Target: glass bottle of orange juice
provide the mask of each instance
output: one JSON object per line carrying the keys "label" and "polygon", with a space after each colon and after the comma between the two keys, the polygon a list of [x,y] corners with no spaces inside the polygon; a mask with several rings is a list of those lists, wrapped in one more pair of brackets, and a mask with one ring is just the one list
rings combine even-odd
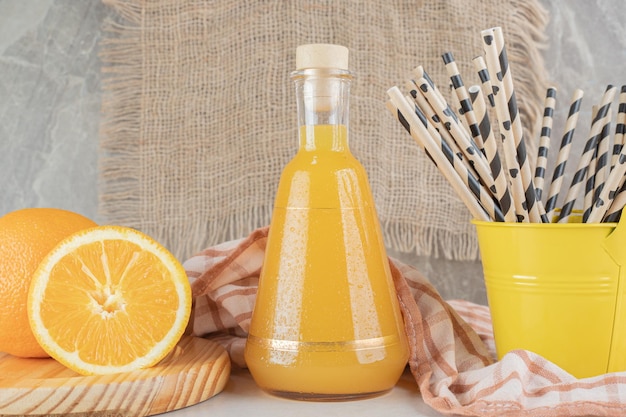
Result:
{"label": "glass bottle of orange juice", "polygon": [[349,90],[352,76],[348,69],[348,49],[338,45],[315,44],[299,46],[296,51],[296,71],[291,74],[296,87],[299,131],[299,151],[283,170],[279,183],[258,290],[245,351],[245,359],[255,381],[263,389],[274,394],[296,399],[323,400],[338,400],[370,397],[390,390],[400,377],[408,358],[408,345],[373,200],[365,170],[350,152],[348,145],[348,116]]}

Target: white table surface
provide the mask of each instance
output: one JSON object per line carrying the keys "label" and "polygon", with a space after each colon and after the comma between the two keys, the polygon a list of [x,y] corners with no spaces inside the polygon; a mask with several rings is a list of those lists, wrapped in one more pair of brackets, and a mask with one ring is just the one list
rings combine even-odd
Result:
{"label": "white table surface", "polygon": [[290,400],[270,395],[259,389],[255,384],[248,370],[233,369],[229,381],[221,393],[199,404],[182,409],[163,414],[162,417],[185,417],[200,416],[221,417],[225,416],[232,417],[236,416],[309,417],[355,416],[364,417],[372,416],[415,417],[439,417],[444,416],[435,411],[425,404],[420,395],[415,381],[409,371],[405,371],[398,383],[390,392],[374,398],[359,400],[339,402],[314,402]]}

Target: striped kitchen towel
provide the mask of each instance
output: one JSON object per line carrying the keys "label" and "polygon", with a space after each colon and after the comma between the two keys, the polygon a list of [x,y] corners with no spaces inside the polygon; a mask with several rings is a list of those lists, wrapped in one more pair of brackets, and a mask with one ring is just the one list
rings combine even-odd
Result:
{"label": "striped kitchen towel", "polygon": [[[424,401],[434,409],[446,415],[479,416],[560,416],[626,416],[626,372],[614,373],[583,379],[577,379],[547,360],[529,351],[519,350],[508,353],[500,361],[496,361],[491,324],[488,308],[462,300],[444,301],[427,279],[411,266],[390,259],[391,270],[398,294],[411,350],[409,365]],[[193,320],[193,333],[198,336],[208,337],[221,343],[228,351],[234,364],[245,367],[243,353],[265,249],[268,227],[253,231],[247,238],[223,243],[200,252],[184,263],[192,288],[196,304]]]}

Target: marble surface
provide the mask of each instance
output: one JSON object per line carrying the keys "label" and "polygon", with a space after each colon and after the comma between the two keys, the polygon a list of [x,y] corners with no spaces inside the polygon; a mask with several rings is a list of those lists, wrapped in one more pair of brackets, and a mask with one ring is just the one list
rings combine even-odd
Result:
{"label": "marble surface", "polygon": [[0,200],[0,215],[21,207],[57,207],[75,211],[92,218],[97,218],[97,159],[100,100],[100,62],[97,56],[101,22],[109,10],[97,1],[2,0],[0,4],[0,188],[4,197]]}
{"label": "marble surface", "polygon": [[[17,208],[51,206],[77,211],[100,222],[107,222],[98,215],[97,189],[98,139],[100,100],[100,64],[98,53],[102,21],[112,12],[99,1],[43,0],[0,0],[0,191],[0,216]],[[552,16],[547,32],[546,63],[551,78],[559,90],[554,132],[560,136],[569,98],[575,88],[582,88],[586,94],[580,121],[582,136],[588,132],[591,104],[598,101],[607,84],[626,85],[626,32],[624,26],[626,11],[623,0],[543,0]],[[454,262],[404,254],[390,253],[403,261],[414,264],[433,281],[444,297],[469,299],[484,303],[486,299],[479,262]]]}

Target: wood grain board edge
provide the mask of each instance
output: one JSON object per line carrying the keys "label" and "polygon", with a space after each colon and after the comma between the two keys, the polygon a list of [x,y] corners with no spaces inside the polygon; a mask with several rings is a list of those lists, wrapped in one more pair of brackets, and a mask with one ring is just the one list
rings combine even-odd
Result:
{"label": "wood grain board edge", "polygon": [[29,416],[63,416],[129,417],[154,415],[186,407],[207,400],[222,391],[230,375],[230,361],[228,355],[221,346],[209,340],[184,335],[172,353],[156,366],[131,373],[93,376],[79,376],[52,359],[21,359],[0,353],[0,417]]}

